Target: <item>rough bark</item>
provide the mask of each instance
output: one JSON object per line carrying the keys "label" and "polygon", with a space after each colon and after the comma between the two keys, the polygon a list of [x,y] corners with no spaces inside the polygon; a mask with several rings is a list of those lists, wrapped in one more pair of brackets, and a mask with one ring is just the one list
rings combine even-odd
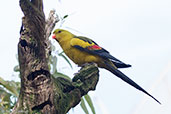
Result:
{"label": "rough bark", "polygon": [[18,45],[18,50],[20,70],[21,80],[21,85],[20,94],[17,103],[13,109],[12,114],[25,114],[29,113],[30,114],[34,113],[39,114],[37,113],[50,114],[63,114],[68,113],[69,109],[77,105],[80,101],[82,96],[86,94],[91,90],[95,90],[96,85],[98,81],[99,76],[97,67],[93,64],[89,64],[83,67],[74,77],[71,81],[61,77],[55,78],[51,75],[48,66],[48,58],[51,50],[50,47],[50,43],[48,39],[54,26],[58,19],[54,17],[54,11],[51,11],[50,16],[46,22],[45,17],[43,10],[43,0],[20,0],[20,6],[24,14],[22,21],[24,29],[21,32],[20,39]]}

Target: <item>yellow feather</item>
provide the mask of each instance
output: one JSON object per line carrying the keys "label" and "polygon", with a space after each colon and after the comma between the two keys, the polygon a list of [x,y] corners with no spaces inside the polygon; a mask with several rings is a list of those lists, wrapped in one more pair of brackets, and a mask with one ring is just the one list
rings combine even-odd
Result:
{"label": "yellow feather", "polygon": [[91,43],[91,44],[82,40],[81,40],[78,38],[72,38],[70,44],[71,42],[72,47],[73,46],[77,45],[82,47],[85,48],[89,46],[93,46],[94,44],[95,43]]}
{"label": "yellow feather", "polygon": [[[55,36],[56,34],[56,39],[60,45],[67,56],[75,63],[79,65],[84,65],[82,64],[94,62],[97,63],[101,61],[102,61],[100,57],[83,51],[81,51],[78,49],[72,46],[77,45],[78,45],[84,48],[88,46],[90,46],[94,45],[94,43],[90,44],[89,43],[79,39],[80,38],[74,38],[74,35],[67,31],[59,29],[58,29],[54,31]],[[63,31],[61,32],[59,34],[59,31]]]}

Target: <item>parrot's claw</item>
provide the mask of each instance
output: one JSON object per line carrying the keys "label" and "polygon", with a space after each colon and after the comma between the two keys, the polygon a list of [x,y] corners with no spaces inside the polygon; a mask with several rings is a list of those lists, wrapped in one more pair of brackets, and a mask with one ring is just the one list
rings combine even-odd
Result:
{"label": "parrot's claw", "polygon": [[74,76],[78,74],[79,74],[79,70],[78,72],[73,74]]}
{"label": "parrot's claw", "polygon": [[95,65],[97,68],[97,64],[92,62],[90,63],[86,63],[79,66],[80,67],[84,67],[90,65]]}
{"label": "parrot's claw", "polygon": [[80,71],[81,70],[85,67],[88,66],[93,65],[97,67],[99,66],[95,63],[91,62],[92,63],[86,63],[81,65],[77,65],[82,68],[79,68],[81,69],[76,73],[73,74],[76,75],[80,73]]}
{"label": "parrot's claw", "polygon": [[89,65],[89,63],[85,63],[85,64],[80,65],[80,67],[84,67],[88,65]]}

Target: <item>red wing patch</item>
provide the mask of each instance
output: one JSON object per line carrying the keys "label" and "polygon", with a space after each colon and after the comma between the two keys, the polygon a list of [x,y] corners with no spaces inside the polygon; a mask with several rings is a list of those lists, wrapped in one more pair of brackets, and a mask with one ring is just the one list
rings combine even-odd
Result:
{"label": "red wing patch", "polygon": [[87,48],[90,50],[98,50],[103,49],[97,45],[94,45]]}

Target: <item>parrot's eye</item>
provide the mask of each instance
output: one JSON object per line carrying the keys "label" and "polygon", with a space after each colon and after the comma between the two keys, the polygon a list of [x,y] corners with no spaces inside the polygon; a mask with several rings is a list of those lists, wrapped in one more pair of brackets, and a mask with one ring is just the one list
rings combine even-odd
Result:
{"label": "parrot's eye", "polygon": [[58,31],[58,33],[61,33],[63,31]]}

